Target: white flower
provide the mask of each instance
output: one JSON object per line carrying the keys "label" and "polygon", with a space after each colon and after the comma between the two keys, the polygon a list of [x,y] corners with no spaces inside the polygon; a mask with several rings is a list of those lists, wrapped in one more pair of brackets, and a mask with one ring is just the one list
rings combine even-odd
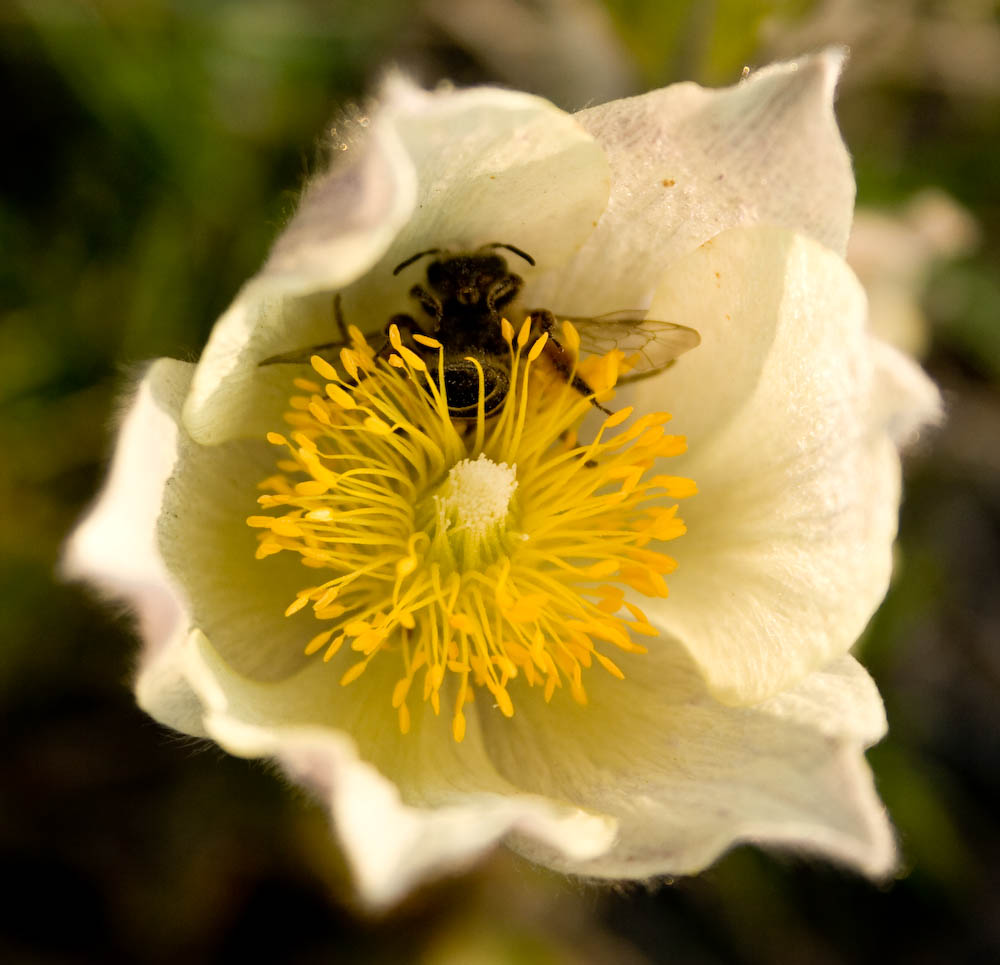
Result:
{"label": "white flower", "polygon": [[[136,681],[137,700],[157,720],[243,756],[272,758],[325,802],[365,899],[383,905],[428,875],[463,867],[499,840],[551,868],[603,879],[697,872],[737,840],[765,842],[821,852],[874,876],[888,873],[895,861],[892,835],[862,754],[886,729],[875,685],[848,653],[887,589],[899,497],[898,443],[936,412],[937,394],[913,364],[866,333],[864,295],[842,258],[851,222],[854,179],[830,109],[840,56],[829,53],[760,71],[735,88],[711,92],[688,83],[569,115],[535,97],[490,88],[427,94],[396,79],[335,170],[314,182],[265,264],[219,322],[198,365],[160,359],[148,371],[125,418],[107,487],[70,542],[67,567],[135,607],[144,640]],[[358,414],[358,400],[389,385],[387,373],[328,390],[300,381],[299,430],[276,481],[276,450],[293,367],[261,361],[336,339],[333,292],[348,322],[376,334],[394,312],[413,310],[405,283],[392,266],[428,247],[468,250],[492,241],[513,245],[535,257],[511,316],[540,305],[575,317],[636,308],[700,331],[702,344],[661,375],[621,389],[612,406],[653,428],[629,449],[638,464],[672,454],[661,470],[674,480],[650,503],[642,482],[622,534],[577,536],[622,558],[603,572],[603,610],[550,589],[558,554],[539,566],[536,598],[523,589],[532,572],[514,536],[538,554],[546,504],[553,520],[574,504],[556,469],[534,450],[546,418],[557,441],[559,412],[583,398],[568,389],[543,406],[529,388],[526,438],[482,442],[487,461],[462,460],[461,433],[434,413],[430,394],[413,391],[390,416]],[[396,553],[397,598],[423,578],[428,601],[396,606],[392,625],[381,611],[344,630],[330,579],[362,593],[345,532],[320,543],[317,526],[370,510],[352,489],[315,511],[336,475],[309,447],[350,446],[362,431],[378,434],[397,416],[403,429],[386,437],[380,472],[397,472],[400,440],[416,439],[439,464],[432,473],[412,452],[413,479],[373,487],[372,505],[437,507],[398,553],[388,523],[368,523],[373,553]],[[559,679],[554,696],[530,685],[528,650],[500,641],[494,678],[475,682],[494,619],[509,629],[553,621],[571,637],[622,649],[607,672],[539,630],[537,663]],[[474,530],[473,560],[493,525],[503,530],[479,562],[485,621],[470,620],[472,596],[427,589],[434,542]],[[635,531],[678,536],[672,505],[691,489],[679,476],[696,480],[699,494],[684,504],[668,598],[660,593],[666,557],[637,555]],[[315,628],[306,604],[331,628],[308,652],[337,645],[332,630],[352,641],[329,661],[302,653]],[[263,544],[246,524],[268,476],[264,507],[293,506],[285,522],[258,518]],[[601,481],[630,475],[603,450],[586,464]],[[473,671],[458,657],[431,653],[438,632],[461,639]],[[655,428],[660,409],[669,409],[688,451]],[[423,696],[406,694],[416,663],[423,667]],[[370,670],[343,687],[359,651]],[[504,512],[519,499],[520,531]],[[293,469],[310,478],[292,490]]]}

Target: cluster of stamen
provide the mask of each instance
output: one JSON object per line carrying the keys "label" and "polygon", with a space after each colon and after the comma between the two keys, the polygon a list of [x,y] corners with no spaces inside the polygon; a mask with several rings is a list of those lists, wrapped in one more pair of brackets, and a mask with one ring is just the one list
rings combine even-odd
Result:
{"label": "cluster of stamen", "polygon": [[[404,345],[397,330],[390,331],[391,355],[379,359],[353,326],[351,346],[340,352],[341,370],[315,355],[312,368],[325,381],[295,380],[302,394],[291,399],[289,434],[269,433],[268,440],[285,451],[276,474],[261,483],[260,506],[276,514],[249,517],[248,524],[260,530],[257,558],[293,551],[320,579],[300,591],[285,612],[288,617],[308,607],[324,627],[305,644],[305,654],[340,663],[340,684],[355,682],[374,660],[397,661],[401,671],[390,696],[404,734],[411,728],[410,699],[417,692],[438,714],[443,699],[451,704],[453,738],[461,742],[466,730],[465,707],[485,688],[502,715],[513,716],[512,681],[540,688],[547,702],[564,685],[579,704],[588,702],[582,671],[595,662],[617,678],[625,675],[605,651],[646,652],[633,637],[657,635],[644,614],[626,595],[626,587],[653,598],[668,595],[664,578],[677,564],[654,546],[685,533],[674,501],[696,491],[690,479],[646,473],[658,459],[684,452],[684,438],[665,433],[666,413],[645,414],[623,427],[633,414],[629,407],[605,418],[590,442],[577,442],[575,428],[595,408],[549,363],[540,360],[548,335],[532,340],[527,322],[517,334],[505,319],[501,329],[510,354],[510,389],[499,413],[485,417],[481,363],[478,419],[452,421],[445,392],[445,351],[437,339],[415,334],[424,356]],[[624,359],[617,353],[581,362],[575,369],[602,399],[609,395]],[[575,357],[579,336],[566,324],[563,343]],[[436,353],[437,372],[427,368]]]}

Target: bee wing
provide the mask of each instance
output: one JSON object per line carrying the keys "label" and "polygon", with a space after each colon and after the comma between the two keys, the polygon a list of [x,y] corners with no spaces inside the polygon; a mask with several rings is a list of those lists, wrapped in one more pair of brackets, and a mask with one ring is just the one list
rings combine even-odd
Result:
{"label": "bee wing", "polygon": [[568,318],[580,336],[581,351],[602,355],[619,348],[628,357],[638,356],[636,364],[618,380],[620,384],[637,381],[663,371],[680,355],[698,346],[702,338],[696,330],[676,323],[645,318],[642,311],[626,310],[588,318]]}

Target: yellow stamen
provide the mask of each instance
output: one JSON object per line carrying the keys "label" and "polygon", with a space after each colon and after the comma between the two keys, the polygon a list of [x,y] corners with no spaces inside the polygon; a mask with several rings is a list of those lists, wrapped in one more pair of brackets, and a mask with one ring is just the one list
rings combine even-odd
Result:
{"label": "yellow stamen", "polygon": [[[311,364],[324,385],[300,378],[286,418],[294,431],[268,434],[268,441],[282,450],[278,473],[260,483],[262,513],[246,520],[259,534],[258,559],[289,551],[322,580],[300,590],[284,612],[290,617],[308,607],[327,627],[307,640],[303,652],[338,662],[341,685],[348,686],[373,662],[397,661],[400,673],[387,699],[404,734],[414,722],[407,702],[414,694],[438,714],[443,697],[452,710],[452,737],[461,742],[467,730],[464,707],[478,692],[504,716],[511,717],[526,688],[539,687],[546,703],[564,686],[576,703],[588,703],[582,671],[595,663],[617,679],[626,675],[603,649],[645,653],[631,635],[656,636],[642,611],[625,599],[627,587],[654,598],[668,595],[664,576],[677,565],[656,546],[685,532],[673,501],[697,492],[693,481],[664,474],[645,476],[660,458],[684,452],[684,439],[664,433],[667,413],[647,413],[619,431],[634,415],[629,407],[605,418],[591,442],[576,443],[576,430],[596,399],[607,399],[624,364],[621,353],[583,361],[576,370],[595,391],[585,398],[544,357],[547,335],[532,340],[529,320],[517,331],[504,319],[500,329],[509,351],[509,389],[498,413],[485,417],[483,366],[470,356],[480,375],[476,422],[451,420],[444,385],[445,349],[437,339],[415,335],[410,349],[395,326],[390,331],[391,356],[379,361],[356,328],[351,328],[352,347],[341,351],[342,371],[315,355]],[[567,322],[563,339],[574,357],[580,338]]]}

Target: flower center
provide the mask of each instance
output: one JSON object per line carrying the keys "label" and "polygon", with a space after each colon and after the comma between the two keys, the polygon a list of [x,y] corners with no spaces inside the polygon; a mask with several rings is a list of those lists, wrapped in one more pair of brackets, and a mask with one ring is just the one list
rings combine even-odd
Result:
{"label": "flower center", "polygon": [[[665,433],[666,413],[650,413],[631,421],[631,407],[606,417],[591,442],[577,442],[576,429],[597,399],[608,398],[623,361],[621,352],[581,361],[567,377],[563,360],[575,354],[580,339],[567,322],[558,360],[546,360],[547,333],[532,341],[528,322],[517,334],[505,319],[501,327],[509,358],[486,362],[509,370],[509,386],[501,405],[486,413],[484,365],[474,357],[464,359],[479,375],[478,402],[472,419],[453,419],[448,403],[445,347],[435,339],[414,334],[415,352],[391,329],[389,358],[378,358],[357,329],[351,328],[352,346],[341,351],[342,371],[315,355],[311,364],[326,384],[298,378],[295,385],[306,394],[291,398],[290,436],[270,432],[267,439],[284,450],[276,474],[263,481],[260,505],[277,514],[253,516],[247,522],[259,530],[258,559],[290,551],[322,579],[302,589],[285,612],[288,617],[309,607],[325,627],[305,645],[305,653],[341,663],[341,685],[355,681],[374,660],[395,661],[400,671],[390,697],[403,733],[410,729],[409,699],[415,688],[438,714],[443,696],[452,704],[452,736],[461,741],[466,729],[465,706],[486,690],[503,716],[513,716],[516,687],[540,687],[546,702],[564,685],[579,704],[588,702],[582,672],[596,663],[619,679],[625,675],[604,651],[646,652],[632,637],[658,635],[640,608],[625,597],[628,589],[653,598],[668,595],[664,578],[677,564],[656,546],[685,533],[675,500],[696,492],[691,480],[648,472],[660,459],[684,452],[684,438]],[[595,391],[586,397],[571,385],[575,374]]]}
{"label": "flower center", "polygon": [[481,452],[476,460],[464,459],[452,466],[442,487],[417,513],[417,526],[431,534],[431,555],[440,562],[460,571],[471,571],[493,563],[507,550],[512,500],[517,486],[516,469],[504,463],[495,463]]}

